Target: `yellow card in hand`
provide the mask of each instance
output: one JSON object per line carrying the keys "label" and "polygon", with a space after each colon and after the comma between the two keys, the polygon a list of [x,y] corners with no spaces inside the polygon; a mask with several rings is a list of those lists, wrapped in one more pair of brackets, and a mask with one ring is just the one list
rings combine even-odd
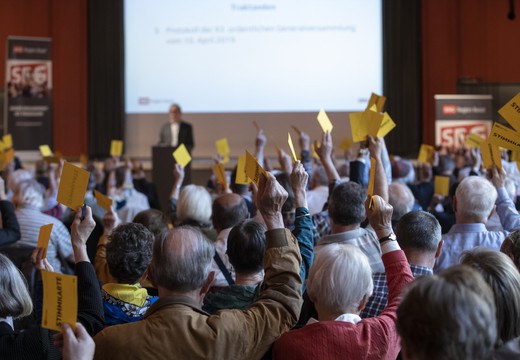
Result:
{"label": "yellow card in hand", "polygon": [[254,182],[258,185],[259,181],[260,181],[260,175],[268,176],[267,175],[265,171],[260,165],[253,155],[246,151],[246,155],[245,170],[247,176]]}
{"label": "yellow card in hand", "polygon": [[96,190],[94,190],[94,196],[98,205],[108,212],[111,208],[113,203],[113,200],[101,193]]}
{"label": "yellow card in hand", "polygon": [[175,160],[180,166],[184,168],[191,161],[191,157],[184,144],[181,144],[172,154]]}
{"label": "yellow card in hand", "polygon": [[370,158],[371,162],[371,166],[369,174],[368,192],[368,196],[372,197],[374,194],[375,172],[376,174],[376,159],[372,157]]}
{"label": "yellow card in hand", "polygon": [[112,140],[111,142],[110,155],[113,156],[122,156],[123,150],[123,141],[119,140]]}
{"label": "yellow card in hand", "polygon": [[433,156],[435,151],[434,147],[430,145],[422,144],[420,148],[419,154],[418,157],[418,162],[423,163],[431,163],[433,159]]}
{"label": "yellow card in hand", "polygon": [[293,161],[296,162],[298,160],[295,152],[293,144],[290,133],[288,133],[288,144],[291,151],[292,157],[293,157]]}
{"label": "yellow card in hand", "polygon": [[74,210],[83,205],[89,179],[90,173],[85,170],[75,166],[65,161],[63,168],[57,195],[57,201],[66,206]]}
{"label": "yellow card in hand", "polygon": [[235,181],[236,184],[246,185],[250,185],[251,180],[247,177],[245,169],[246,159],[246,155],[243,155],[238,158],[236,174]]}
{"label": "yellow card in hand", "polygon": [[520,132],[520,93],[516,95],[498,111],[501,116],[515,129]]}
{"label": "yellow card in hand", "polygon": [[392,130],[396,127],[395,123],[386,111],[383,116],[383,119],[381,123],[380,127],[378,131],[377,136],[383,138]]}
{"label": "yellow card in hand", "polygon": [[328,131],[331,132],[333,128],[333,126],[329,118],[326,113],[323,109],[321,109],[317,117],[317,119],[324,133]]}
{"label": "yellow card in hand", "polygon": [[12,136],[11,134],[7,134],[3,136],[3,142],[6,149],[12,148],[13,147],[13,143]]}
{"label": "yellow card in hand", "polygon": [[434,193],[439,195],[448,196],[449,194],[449,182],[450,178],[447,176],[435,176],[434,181]]}
{"label": "yellow card in hand", "polygon": [[46,258],[47,250],[53,226],[52,222],[51,224],[44,225],[40,227],[39,235],[37,244],[37,248],[44,248],[43,258]]}
{"label": "yellow card in hand", "polygon": [[213,171],[219,183],[222,184],[223,187],[226,188],[228,187],[227,182],[224,166],[222,163],[217,164],[213,165]]}
{"label": "yellow card in hand", "polygon": [[53,156],[53,154],[49,146],[50,145],[40,145],[39,148],[40,152],[43,158],[44,157],[48,157]]}
{"label": "yellow card in hand", "polygon": [[480,144],[483,166],[486,169],[490,168],[493,164],[496,165],[499,170],[502,168],[501,158],[500,151],[497,145],[485,141]]}
{"label": "yellow card in hand", "polygon": [[488,142],[504,148],[516,151],[520,150],[520,134],[513,130],[505,126],[498,123],[494,123],[488,138]]}
{"label": "yellow card in hand", "polygon": [[224,138],[217,140],[215,143],[217,151],[217,153],[224,157],[230,153],[230,150],[227,138]]}
{"label": "yellow card in hand", "polygon": [[77,276],[73,275],[68,275],[45,271],[41,271],[41,275],[43,284],[43,299],[42,320],[41,327],[60,332],[62,331],[62,324],[68,323],[74,330],[76,326],[78,306],[77,289]]}

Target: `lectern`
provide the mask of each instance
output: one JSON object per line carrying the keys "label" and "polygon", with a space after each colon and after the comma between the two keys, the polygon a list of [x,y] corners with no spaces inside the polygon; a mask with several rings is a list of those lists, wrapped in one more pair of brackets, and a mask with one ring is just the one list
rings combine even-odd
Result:
{"label": "lectern", "polygon": [[[175,164],[175,160],[172,155],[176,148],[169,146],[154,146],[152,149],[152,165],[153,167],[152,172],[153,182],[156,187],[161,211],[167,214],[169,213],[170,203],[170,198],[169,198],[173,184],[173,168]],[[183,185],[191,183],[191,163],[185,167],[185,177]]]}

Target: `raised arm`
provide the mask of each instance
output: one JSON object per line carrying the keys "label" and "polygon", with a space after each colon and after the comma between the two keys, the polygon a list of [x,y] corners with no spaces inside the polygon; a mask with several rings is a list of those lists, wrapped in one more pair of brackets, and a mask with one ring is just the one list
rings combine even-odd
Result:
{"label": "raised arm", "polygon": [[95,259],[94,264],[97,277],[103,284],[108,283],[112,283],[117,282],[115,278],[113,278],[109,271],[107,262],[106,257],[106,246],[108,242],[108,236],[113,229],[120,223],[120,219],[118,217],[116,212],[110,207],[110,211],[106,212],[102,219],[104,230],[103,235],[99,239],[97,246]]}
{"label": "raised arm", "polygon": [[374,139],[371,135],[368,135],[369,147],[370,156],[376,160],[376,167],[374,183],[374,194],[380,196],[386,203],[388,200],[388,186],[387,175],[386,175],[381,156],[383,145],[382,138],[378,137]]}
{"label": "raised arm", "polygon": [[256,203],[268,229],[266,233],[266,249],[264,258],[265,276],[259,296],[247,311],[232,310],[219,312],[215,315],[208,318],[209,325],[217,329],[225,324],[234,324],[230,328],[228,325],[224,331],[221,327],[213,341],[219,342],[219,334],[227,339],[234,334],[239,334],[242,340],[221,348],[221,352],[215,354],[214,358],[225,358],[232,354],[240,354],[240,358],[249,359],[261,358],[268,350],[276,338],[293,326],[299,315],[302,303],[301,296],[301,279],[299,274],[301,263],[301,258],[296,240],[289,230],[285,229],[281,212],[281,208],[287,197],[287,193],[276,180],[272,174],[268,174],[267,178],[262,175],[259,186]]}
{"label": "raised arm", "polygon": [[520,227],[520,215],[516,209],[515,205],[507,193],[506,189],[505,189],[506,173],[503,168],[500,171],[494,164],[488,172],[488,178],[497,190],[496,210],[503,228],[507,231],[512,231]]}
{"label": "raised arm", "polygon": [[292,232],[298,242],[302,259],[302,265],[300,270],[300,274],[303,282],[302,289],[302,294],[305,290],[305,280],[307,279],[307,275],[313,262],[314,256],[313,228],[312,217],[309,212],[308,209],[306,197],[306,188],[308,181],[308,176],[301,162],[297,161],[290,176],[291,186],[293,190],[296,210],[295,219],[295,226]]}

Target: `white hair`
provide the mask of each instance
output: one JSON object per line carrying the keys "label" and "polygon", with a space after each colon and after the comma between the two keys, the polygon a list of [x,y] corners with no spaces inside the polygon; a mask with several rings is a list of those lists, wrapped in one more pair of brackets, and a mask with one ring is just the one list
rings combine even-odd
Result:
{"label": "white hair", "polygon": [[457,203],[456,210],[459,216],[467,220],[478,222],[486,222],[493,209],[497,196],[497,191],[490,181],[484,178],[477,176],[469,176],[462,181],[457,188],[455,196]]}
{"label": "white hair", "polygon": [[18,169],[10,174],[7,180],[7,188],[13,192],[13,194],[16,190],[16,188],[21,181],[32,179],[33,177],[32,173],[28,170],[22,169]]}
{"label": "white hair", "polygon": [[212,207],[212,201],[211,196],[207,190],[204,187],[191,184],[186,186],[181,190],[178,201],[176,215],[179,221],[193,220],[200,223],[209,224],[211,223]]}
{"label": "white hair", "polygon": [[350,313],[358,313],[360,304],[371,296],[373,289],[373,285],[371,268],[367,257],[360,249],[353,245],[333,243],[324,246],[316,252],[315,260],[311,268],[307,282],[307,286],[308,294],[311,299],[322,307],[339,314]]}
{"label": "white hair", "polygon": [[16,186],[14,195],[13,196],[13,203],[17,206],[29,205],[40,209],[43,207],[44,201],[44,187],[34,179],[30,179],[28,180],[23,180]]}

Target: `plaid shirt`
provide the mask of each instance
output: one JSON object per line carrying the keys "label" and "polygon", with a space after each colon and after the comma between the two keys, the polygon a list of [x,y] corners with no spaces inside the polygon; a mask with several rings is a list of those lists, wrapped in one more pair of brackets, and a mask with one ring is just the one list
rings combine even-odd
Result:
{"label": "plaid shirt", "polygon": [[[378,316],[384,310],[387,305],[388,294],[388,290],[386,278],[386,273],[372,273],[374,288],[373,293],[368,302],[366,306],[360,314],[361,318],[365,318],[374,317]],[[428,275],[432,275],[433,273],[432,269],[427,267],[411,264],[410,263],[410,267],[415,279],[422,276]]]}

